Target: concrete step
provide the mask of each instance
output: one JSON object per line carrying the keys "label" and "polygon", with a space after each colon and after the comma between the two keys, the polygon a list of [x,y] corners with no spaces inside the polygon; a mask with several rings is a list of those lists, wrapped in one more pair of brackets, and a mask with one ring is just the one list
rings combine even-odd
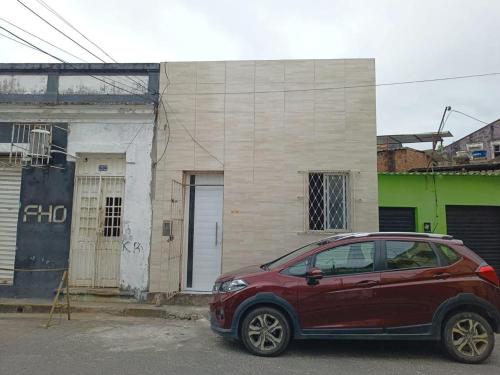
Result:
{"label": "concrete step", "polygon": [[149,293],[147,299],[150,303],[154,303],[164,305],[173,305],[192,306],[207,307],[213,295],[210,294],[205,294],[183,293],[179,293],[167,299],[162,293]]}
{"label": "concrete step", "polygon": [[[157,318],[191,320],[197,320],[203,318],[208,319],[208,308],[183,305],[184,306],[175,305],[153,306],[155,305],[136,303],[104,303],[86,302],[86,303],[70,301],[71,313],[83,313],[100,314],[100,313],[118,316],[128,316]],[[49,313],[52,305],[52,301],[35,299],[0,299],[0,313]],[[64,305],[56,309],[57,313],[62,312],[66,312],[66,306]],[[61,304],[65,301],[61,300]]]}
{"label": "concrete step", "polygon": [[[73,301],[87,303],[87,302],[106,303],[110,302],[113,303],[135,303],[139,302],[135,298],[134,293],[129,291],[123,291],[118,288],[90,288],[72,287],[68,290]],[[62,294],[65,294],[66,290],[62,290]]]}

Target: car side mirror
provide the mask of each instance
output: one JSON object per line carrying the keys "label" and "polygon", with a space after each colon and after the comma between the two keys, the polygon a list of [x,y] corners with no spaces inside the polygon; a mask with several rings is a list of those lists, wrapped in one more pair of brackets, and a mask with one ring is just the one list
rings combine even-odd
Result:
{"label": "car side mirror", "polygon": [[318,284],[320,279],[322,279],[324,275],[323,271],[322,271],[318,268],[313,267],[308,270],[306,274],[307,282],[310,285],[314,285]]}

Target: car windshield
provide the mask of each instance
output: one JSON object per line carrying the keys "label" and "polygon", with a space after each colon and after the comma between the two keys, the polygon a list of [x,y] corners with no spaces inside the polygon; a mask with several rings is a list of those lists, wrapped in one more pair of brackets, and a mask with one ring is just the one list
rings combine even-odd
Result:
{"label": "car windshield", "polygon": [[291,260],[304,254],[311,250],[344,237],[346,236],[345,234],[341,235],[334,236],[311,243],[299,248],[272,261],[261,265],[261,268],[268,269],[279,267],[285,264]]}

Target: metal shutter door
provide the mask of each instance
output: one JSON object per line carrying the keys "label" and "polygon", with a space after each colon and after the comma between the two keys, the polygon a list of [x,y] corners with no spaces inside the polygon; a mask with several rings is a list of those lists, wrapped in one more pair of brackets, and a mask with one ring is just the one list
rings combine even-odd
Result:
{"label": "metal shutter door", "polygon": [[[4,268],[13,269],[15,261],[17,228],[21,179],[21,169],[12,167],[0,167],[0,268]],[[5,284],[12,285],[14,272],[10,271],[0,270],[0,284]]]}
{"label": "metal shutter door", "polygon": [[382,232],[415,232],[415,208],[397,207],[379,207],[379,230]]}
{"label": "metal shutter door", "polygon": [[494,267],[500,277],[500,207],[492,206],[446,206],[447,233],[458,239],[463,240],[465,245],[473,250],[489,264]]}

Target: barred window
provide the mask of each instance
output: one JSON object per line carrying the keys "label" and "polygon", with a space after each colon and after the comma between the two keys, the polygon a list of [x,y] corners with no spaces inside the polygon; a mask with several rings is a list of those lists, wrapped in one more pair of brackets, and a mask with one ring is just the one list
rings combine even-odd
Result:
{"label": "barred window", "polygon": [[345,231],[349,230],[350,214],[349,174],[345,173],[309,173],[308,179],[309,191],[308,210],[309,218],[308,222],[309,230],[338,230]]}
{"label": "barred window", "polygon": [[121,219],[122,197],[106,197],[105,213],[104,222],[104,237],[119,237],[121,228]]}

